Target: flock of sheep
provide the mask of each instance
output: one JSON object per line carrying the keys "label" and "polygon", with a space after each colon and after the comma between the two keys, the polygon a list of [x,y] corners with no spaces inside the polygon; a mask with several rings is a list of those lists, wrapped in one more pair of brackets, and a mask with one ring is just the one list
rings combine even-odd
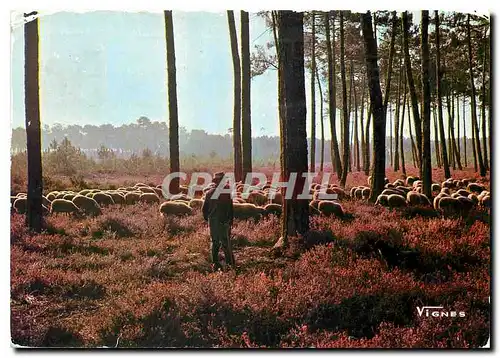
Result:
{"label": "flock of sheep", "polygon": [[[101,207],[113,205],[130,205],[141,203],[159,205],[159,212],[164,216],[175,216],[192,215],[202,207],[206,191],[211,187],[194,190],[193,196],[188,196],[189,188],[181,185],[181,192],[164,201],[161,185],[151,186],[142,183],[138,183],[130,187],[122,187],[115,190],[85,189],[78,192],[72,191],[53,191],[42,197],[44,214],[65,213],[86,216],[101,215]],[[422,181],[415,177],[409,176],[405,180],[399,179],[392,183],[386,179],[385,189],[378,197],[376,204],[391,208],[411,206],[427,206],[445,214],[466,212],[476,206],[489,208],[491,204],[490,192],[482,185],[466,179],[460,180],[448,179],[440,184],[436,183],[432,184],[433,198],[429,198],[422,193]],[[247,184],[237,183],[233,198],[235,219],[257,219],[271,214],[281,216],[283,199],[281,192],[275,192],[269,183],[253,187]],[[353,187],[348,193],[335,184],[312,184],[309,191],[313,198],[309,204],[310,215],[317,215],[343,217],[345,212],[339,201],[350,199],[367,200],[370,195],[370,188],[366,186]],[[11,197],[11,210],[24,215],[27,209],[27,198],[25,193],[20,193]],[[321,193],[336,194],[337,200],[321,200]]]}

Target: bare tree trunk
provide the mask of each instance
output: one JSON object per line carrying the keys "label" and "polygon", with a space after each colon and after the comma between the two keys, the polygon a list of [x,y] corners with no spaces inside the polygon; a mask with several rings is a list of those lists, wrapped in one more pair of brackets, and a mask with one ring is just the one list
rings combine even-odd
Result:
{"label": "bare tree trunk", "polygon": [[233,119],[233,128],[232,132],[233,136],[233,154],[235,181],[242,181],[243,177],[242,168],[242,158],[241,135],[241,74],[240,59],[238,49],[237,37],[235,24],[234,13],[232,10],[228,10],[227,13],[230,38],[233,65],[234,85],[234,96]]}
{"label": "bare tree trunk", "polygon": [[468,165],[467,160],[467,147],[466,128],[466,118],[465,114],[466,100],[466,96],[464,93],[463,100],[463,108],[462,106],[463,114],[463,131],[464,139],[463,137],[464,155],[465,167],[469,166]]}
{"label": "bare tree trunk", "polygon": [[[457,93],[456,97],[457,119],[457,149],[460,156],[460,158],[462,158],[461,154],[460,137],[460,115],[459,100],[459,96]],[[453,96],[452,99],[453,101]]]}
{"label": "bare tree trunk", "polygon": [[324,128],[324,120],[323,115],[324,111],[323,106],[323,95],[321,83],[319,76],[317,67],[315,68],[320,98],[320,115],[321,123],[320,121],[321,129],[321,136],[320,157],[320,172],[323,172],[324,168],[324,149],[325,145]]}
{"label": "bare tree trunk", "polygon": [[437,112],[435,103],[434,102],[433,115],[434,128],[435,140],[436,162],[438,167],[440,168],[442,167],[440,150],[439,143],[438,131],[437,118]]}
{"label": "bare tree trunk", "polygon": [[440,51],[440,30],[439,13],[436,9],[435,14],[435,19],[436,33],[435,37],[436,57],[436,70],[437,74],[436,85],[438,112],[438,117],[440,137],[441,150],[440,151],[445,178],[450,178],[451,174],[449,166],[445,135],[444,128],[444,123],[442,105],[442,82],[441,84],[442,76],[441,64]]}
{"label": "bare tree trunk", "polygon": [[370,152],[370,125],[372,114],[372,108],[371,101],[368,108],[367,119],[367,121],[365,129],[365,152],[364,165],[364,169],[365,175],[368,175],[370,170],[371,163]]}
{"label": "bare tree trunk", "polygon": [[421,59],[423,99],[423,119],[423,131],[422,135],[423,139],[422,160],[422,172],[423,192],[428,198],[432,198],[432,176],[431,153],[431,123],[430,119],[431,101],[431,94],[429,74],[430,70],[430,61],[428,41],[428,35],[429,15],[427,10],[423,10],[421,13]]}
{"label": "bare tree trunk", "polygon": [[447,96],[448,113],[449,117],[450,133],[451,146],[453,155],[453,165],[455,168],[455,163],[459,170],[462,170],[460,156],[454,134],[455,133],[454,124],[454,102],[451,98],[451,104],[450,101],[450,96],[453,98],[453,94],[452,94]]}
{"label": "bare tree trunk", "polygon": [[[40,113],[39,78],[39,46],[38,15],[36,11],[29,13],[25,13],[24,36],[25,45],[24,52],[25,59],[24,77],[25,99],[25,118],[27,149],[27,174],[28,178],[26,219],[29,229],[35,232],[41,232],[43,224],[42,211],[42,194],[43,190],[42,169],[41,146]],[[36,16],[32,20],[31,16]]]}
{"label": "bare tree trunk", "polygon": [[[278,111],[279,117],[280,139],[280,147],[283,148],[285,143],[283,143],[285,136],[285,122],[284,115],[285,117],[284,100],[284,85],[283,81],[282,68],[278,66]],[[278,62],[280,61],[281,53],[281,48],[278,37],[277,32],[277,11],[273,11],[271,12],[273,27],[273,34]],[[281,177],[284,178],[284,169],[286,166],[286,156],[282,150],[280,153],[280,159]]]}
{"label": "bare tree trunk", "polygon": [[411,144],[412,154],[412,158],[414,167],[418,169],[418,157],[416,145],[414,139],[414,137],[412,133],[412,123],[410,113],[410,100],[408,100],[407,106],[408,110],[409,126],[409,132]]}
{"label": "bare tree trunk", "polygon": [[398,81],[397,93],[396,104],[395,116],[394,125],[395,146],[394,161],[394,170],[395,172],[399,170],[399,129],[400,107],[400,100],[402,81],[403,66],[400,64],[399,68],[400,68],[399,72]]}
{"label": "bare tree trunk", "polygon": [[476,153],[477,160],[479,167],[480,174],[482,177],[486,176],[486,167],[485,167],[481,150],[480,140],[479,133],[476,108],[476,93],[474,81],[473,71],[472,52],[471,37],[470,18],[470,14],[468,14],[467,21],[467,40],[469,59],[469,68],[471,91],[471,113],[472,127],[474,134]]}
{"label": "bare tree trunk", "polygon": [[[387,111],[389,102],[391,83],[392,74],[392,70],[395,53],[395,41],[397,29],[397,15],[396,11],[392,11],[392,28],[391,33],[390,48],[388,65],[387,76],[385,82],[384,108],[384,114],[387,118]],[[393,164],[393,159],[392,136],[392,122],[389,126],[390,132],[390,157],[391,167]],[[388,117],[392,118],[391,116]]]}
{"label": "bare tree trunk", "polygon": [[370,93],[370,99],[374,122],[373,149],[374,153],[373,157],[372,178],[370,201],[375,202],[379,194],[383,191],[385,184],[385,146],[386,124],[384,112],[384,106],[382,100],[382,93],[380,88],[379,69],[377,61],[378,57],[375,39],[373,34],[372,19],[370,12],[361,15],[361,22],[365,51],[366,69]]}
{"label": "bare tree trunk", "polygon": [[354,128],[353,133],[354,131],[354,161],[356,168],[356,169],[359,173],[360,170],[360,150],[359,143],[358,128],[358,124],[357,95],[355,85],[353,82],[354,105]]}
{"label": "bare tree trunk", "polygon": [[291,173],[298,173],[291,199],[285,198],[283,208],[281,237],[276,244],[275,249],[287,246],[289,236],[305,235],[309,229],[309,203],[307,199],[298,199],[298,195],[302,192],[306,179],[302,176],[308,169],[307,150],[306,115],[305,76],[304,69],[304,47],[303,24],[303,13],[291,11],[279,11],[278,16],[279,39],[280,51],[279,66],[282,70],[284,86],[285,120],[285,137],[282,141],[282,151],[286,157],[286,166],[283,171],[285,181],[289,180]]}
{"label": "bare tree trunk", "polygon": [[[174,31],[173,26],[172,11],[164,11],[166,34],[167,69],[168,85],[169,125],[169,140],[170,162],[170,173],[180,172],[179,147],[179,136],[178,113],[176,82],[175,46],[174,41]],[[170,194],[180,193],[180,183],[179,178],[176,178],[171,181],[170,188]]]}
{"label": "bare tree trunk", "polygon": [[401,160],[401,166],[403,175],[406,176],[405,159],[404,144],[403,135],[404,125],[405,109],[407,98],[407,90],[405,74],[403,71],[404,94],[403,97],[402,108],[401,123],[400,136],[399,141],[400,139]]}
{"label": "bare tree trunk", "polygon": [[247,173],[252,172],[252,149],[251,126],[251,71],[250,56],[249,33],[249,14],[245,11],[241,11],[240,17],[241,23],[241,66],[242,74],[241,78],[242,82],[242,92],[241,90],[242,99],[241,103],[242,109],[242,159],[243,177],[246,177]]}
{"label": "bare tree trunk", "polygon": [[343,117],[342,116],[344,133],[343,134],[343,169],[340,184],[341,187],[345,188],[347,176],[349,161],[349,115],[348,110],[346,80],[345,57],[344,30],[344,26],[343,11],[340,11],[340,69],[341,73],[342,93]]}
{"label": "bare tree trunk", "polygon": [[[353,73],[352,60],[351,60],[349,69],[350,71],[349,95],[348,115],[349,117],[349,125],[351,125],[351,121],[350,119],[352,114],[353,100]],[[350,129],[349,134],[349,166],[348,168],[349,172],[352,172],[353,162],[353,147],[354,142],[353,137],[354,131]]]}
{"label": "bare tree trunk", "polygon": [[422,170],[422,126],[418,107],[419,105],[414,82],[409,51],[409,23],[408,14],[406,11],[402,13],[403,35],[403,47],[405,63],[407,75],[407,80],[409,85],[409,89],[411,101],[416,134],[417,156],[417,162],[421,177],[423,175]]}
{"label": "bare tree trunk", "polygon": [[[362,92],[361,104],[360,113],[360,121],[361,143],[361,152],[362,150],[361,156],[363,160],[363,169],[365,166],[366,152],[365,143],[364,122],[364,109],[365,95],[366,81],[366,77],[364,77],[363,80],[363,86],[361,90]],[[360,169],[357,170],[360,171]],[[359,156],[359,151],[358,154]]]}
{"label": "bare tree trunk", "polygon": [[329,114],[331,134],[331,152],[332,164],[337,173],[338,178],[340,179],[342,175],[342,168],[336,131],[336,98],[335,55],[335,33],[334,29],[335,25],[334,18],[332,19],[333,27],[333,41],[330,41],[330,25],[329,14],[325,12],[324,21],[326,36],[326,41],[328,65],[328,83],[329,105]]}
{"label": "bare tree trunk", "polygon": [[315,49],[316,36],[315,25],[315,14],[313,10],[311,14],[312,28],[312,34],[311,57],[311,139],[310,168],[310,172],[315,172],[316,166],[316,102],[315,90],[316,86],[315,79],[316,70]]}
{"label": "bare tree trunk", "polygon": [[389,145],[390,159],[390,166],[393,167],[393,162],[394,164],[393,157],[393,139],[392,141],[393,132],[392,134],[393,118],[391,108],[391,103],[389,103],[388,111],[389,115],[389,141],[390,147]]}
{"label": "bare tree trunk", "polygon": [[488,150],[487,146],[486,125],[486,108],[485,104],[486,100],[486,65],[487,51],[486,47],[487,29],[485,29],[484,35],[485,39],[483,47],[483,60],[482,83],[482,100],[481,107],[482,129],[482,141],[484,156],[484,165],[486,170],[490,169],[489,168],[488,163]]}

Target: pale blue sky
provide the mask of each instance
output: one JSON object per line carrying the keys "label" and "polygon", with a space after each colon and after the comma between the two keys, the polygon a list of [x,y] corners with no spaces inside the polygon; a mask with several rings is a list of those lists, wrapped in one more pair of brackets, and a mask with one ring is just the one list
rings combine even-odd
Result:
{"label": "pale blue sky", "polygon": [[[153,120],[168,120],[166,84],[165,33],[163,13],[101,12],[83,13],[58,13],[44,16],[40,19],[41,97],[41,115],[43,124],[63,123],[97,124],[110,123],[117,125],[134,121],[143,114]],[[203,129],[209,132],[225,133],[232,124],[233,92],[232,64],[226,13],[174,12],[174,24],[180,125],[190,129]],[[276,117],[276,75],[274,70],[252,80],[252,111],[253,135],[279,133]],[[24,55],[23,26],[13,29],[12,72],[13,100],[13,127],[24,126],[24,109],[23,74]],[[251,46],[272,41],[272,33],[266,31],[263,19],[250,13],[250,26]],[[238,35],[239,31],[239,13],[235,11]]]}
{"label": "pale blue sky", "polygon": [[[101,124],[110,123],[116,125],[133,122],[143,115],[155,120],[168,121],[168,112],[166,86],[165,32],[163,13],[98,11],[83,13],[73,13],[63,12],[42,16],[40,20],[40,87],[42,124]],[[210,133],[225,133],[232,126],[233,96],[233,72],[226,12],[173,12],[176,55],[179,119],[180,125],[189,129],[203,129]],[[279,134],[277,114],[277,84],[276,71],[271,70],[253,79],[251,87],[252,136]],[[13,127],[24,126],[24,33],[22,25],[13,27],[12,76]],[[250,14],[250,46],[266,44],[273,41],[272,33],[265,28],[264,20],[255,14]],[[306,72],[307,122],[308,136],[310,129],[309,76]],[[330,125],[325,117],[325,138],[330,139]],[[235,10],[236,24],[239,39],[239,12]],[[319,122],[319,98],[317,98],[317,112]],[[320,137],[320,126],[317,122],[317,136]],[[406,124],[404,136],[408,136],[408,128]],[[471,124],[467,123],[468,135]],[[420,20],[417,12],[415,22]]]}

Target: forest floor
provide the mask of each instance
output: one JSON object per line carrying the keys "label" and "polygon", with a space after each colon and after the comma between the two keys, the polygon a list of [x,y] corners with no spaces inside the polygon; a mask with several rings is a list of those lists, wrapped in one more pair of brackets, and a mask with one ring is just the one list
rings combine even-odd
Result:
{"label": "forest floor", "polygon": [[[288,249],[278,258],[271,249],[281,233],[279,219],[272,217],[258,221],[236,221],[232,231],[237,268],[213,272],[209,262],[209,232],[200,212],[190,217],[163,219],[155,206],[140,204],[129,206],[104,208],[101,216],[94,218],[75,218],[62,215],[47,217],[48,229],[40,235],[28,234],[22,215],[11,214],[11,335],[13,343],[25,346],[126,347],[388,347],[451,347],[462,348],[483,346],[488,341],[490,326],[490,217],[487,211],[475,210],[465,217],[444,218],[407,209],[391,210],[361,201],[342,201],[347,214],[345,219],[318,217],[311,218],[311,232],[303,241],[292,240]],[[448,311],[465,312],[465,317],[420,317],[416,308],[424,306],[441,306]],[[366,184],[366,175],[354,172],[348,179],[349,186]],[[471,171],[453,173],[455,178],[476,177]],[[442,179],[442,172],[435,170],[434,179]],[[400,174],[387,174],[392,181]]]}

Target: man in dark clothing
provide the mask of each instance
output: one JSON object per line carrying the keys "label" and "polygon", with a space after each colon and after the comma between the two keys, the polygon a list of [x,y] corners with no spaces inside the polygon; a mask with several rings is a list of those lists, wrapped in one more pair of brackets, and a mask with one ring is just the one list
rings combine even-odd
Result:
{"label": "man in dark clothing", "polygon": [[[224,173],[220,172],[215,174],[212,183],[212,188],[207,191],[202,209],[204,218],[209,224],[211,239],[211,249],[212,261],[216,269],[221,267],[218,256],[221,245],[224,253],[226,264],[234,266],[235,262],[230,239],[230,232],[233,220],[233,203],[230,193],[222,193],[216,197],[213,195],[224,176]],[[225,189],[230,188],[227,185]]]}

